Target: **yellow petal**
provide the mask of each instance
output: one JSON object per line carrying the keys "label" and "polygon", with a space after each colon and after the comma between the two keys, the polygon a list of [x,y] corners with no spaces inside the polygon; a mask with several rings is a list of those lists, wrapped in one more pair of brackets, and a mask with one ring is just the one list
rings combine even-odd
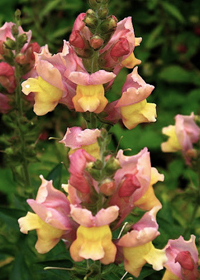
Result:
{"label": "yellow petal", "polygon": [[25,234],[29,233],[28,232],[28,231],[40,228],[41,226],[41,219],[37,216],[39,215],[30,212],[29,211],[25,217],[21,217],[18,221],[20,227],[20,231]]}
{"label": "yellow petal", "polygon": [[34,112],[38,115],[43,115],[53,110],[57,105],[63,94],[62,90],[57,88],[58,87],[53,86],[44,80],[40,77],[37,78],[39,79],[31,78],[30,78],[26,81],[22,83],[22,91],[27,95],[31,92],[35,92],[35,97]]}
{"label": "yellow petal", "polygon": [[151,241],[147,243],[141,246],[129,248],[125,247],[123,249],[124,256],[125,260],[124,262],[125,270],[132,274],[133,276],[138,277],[142,268],[146,262],[153,265],[153,269],[157,270],[161,270],[163,268],[163,264],[167,261],[167,258],[165,253],[164,250],[155,249]]}
{"label": "yellow petal", "polygon": [[61,239],[64,232],[63,230],[55,228],[47,224],[42,221],[42,227],[36,230],[37,231],[38,239],[36,244],[35,247],[38,252],[38,253],[42,254],[46,253],[52,249]]}
{"label": "yellow petal", "polygon": [[26,216],[21,218],[18,220],[20,227],[20,231],[26,234],[28,233],[28,231],[36,229],[38,238],[37,242],[35,246],[36,250],[41,254],[45,253],[49,251],[58,243],[62,236],[64,231],[53,227],[47,224],[40,219],[38,215],[30,212],[28,212]]}
{"label": "yellow petal", "polygon": [[80,112],[84,112],[88,111],[90,112],[99,113],[103,111],[108,102],[104,95],[104,89],[103,85],[90,85],[86,86],[82,85],[77,85],[76,94],[73,98],[72,100],[76,111]]}
{"label": "yellow petal", "polygon": [[153,269],[157,271],[163,269],[163,266],[167,261],[168,260],[166,255],[165,250],[156,249],[151,242],[151,249],[144,257],[147,263],[151,264],[153,267]]}
{"label": "yellow petal", "polygon": [[134,206],[138,207],[143,210],[148,211],[152,209],[153,207],[157,206],[161,206],[161,204],[160,202],[155,195],[152,185],[151,184],[146,192],[139,200],[134,203]]}
{"label": "yellow petal", "polygon": [[152,103],[147,103],[146,99],[142,101],[135,104],[130,105],[122,107],[121,106],[121,110],[122,120],[125,126],[129,129],[131,129],[138,125],[139,123],[150,122],[155,122],[156,120],[156,105]]}
{"label": "yellow petal", "polygon": [[142,268],[146,262],[146,260],[142,257],[145,255],[150,251],[151,245],[152,244],[148,243],[146,244],[141,246],[130,248],[132,247],[125,247],[123,248],[124,260],[124,266],[126,271],[127,271],[134,276],[137,277],[139,276]]}
{"label": "yellow petal", "polygon": [[[86,150],[85,151],[92,156],[97,159],[100,159],[100,149],[98,143],[99,142],[95,142],[95,143],[88,145],[84,145],[79,148]],[[69,154],[70,155],[74,153],[77,149],[70,149]]]}
{"label": "yellow petal", "polygon": [[179,142],[178,143],[178,138],[177,138],[175,130],[175,126],[171,125],[167,126],[169,127],[165,127],[162,129],[162,133],[170,137],[169,138],[166,142],[165,142],[161,144],[161,148],[163,152],[175,152],[182,149],[182,148]]}
{"label": "yellow petal", "polygon": [[72,244],[70,248],[70,252],[71,256],[74,261],[80,261],[84,259],[100,260],[102,263],[107,264],[114,262],[115,257],[116,253],[116,248],[114,244],[112,242],[112,236],[111,231],[108,225],[104,225],[106,226],[96,227],[92,227],[88,228],[83,226],[80,226],[77,231],[77,238]]}
{"label": "yellow petal", "polygon": [[134,54],[135,53],[131,53],[128,57],[121,62],[122,65],[127,68],[131,69],[135,67],[135,66],[140,64],[141,62],[141,60],[137,59]]}

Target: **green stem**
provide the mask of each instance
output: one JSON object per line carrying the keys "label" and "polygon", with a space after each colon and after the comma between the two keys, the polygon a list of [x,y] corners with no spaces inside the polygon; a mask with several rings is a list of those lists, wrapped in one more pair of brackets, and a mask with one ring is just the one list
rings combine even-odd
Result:
{"label": "green stem", "polygon": [[18,132],[19,138],[21,145],[21,149],[22,165],[24,181],[24,186],[29,186],[31,185],[29,172],[28,167],[28,162],[26,156],[26,144],[25,135],[23,132],[22,128],[21,128],[23,124],[22,123],[23,113],[24,115],[23,108],[22,95],[20,81],[19,69],[18,65],[15,65],[15,75],[17,86],[15,90],[16,97],[16,101],[17,113],[16,121]]}
{"label": "green stem", "polygon": [[196,203],[193,210],[192,215],[189,222],[188,221],[188,225],[186,229],[185,230],[183,236],[184,234],[185,238],[189,238],[191,233],[191,231],[193,227],[195,218],[199,207],[198,203]]}

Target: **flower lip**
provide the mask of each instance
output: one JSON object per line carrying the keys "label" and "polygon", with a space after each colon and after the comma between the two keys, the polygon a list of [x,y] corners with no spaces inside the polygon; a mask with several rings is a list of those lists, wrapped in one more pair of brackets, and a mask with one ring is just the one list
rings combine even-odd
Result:
{"label": "flower lip", "polygon": [[114,221],[118,216],[119,209],[118,206],[111,206],[105,209],[101,209],[94,217],[92,214],[90,210],[80,208],[72,204],[69,206],[71,207],[71,211],[70,213],[72,217],[76,222],[85,227],[98,227],[107,225]]}

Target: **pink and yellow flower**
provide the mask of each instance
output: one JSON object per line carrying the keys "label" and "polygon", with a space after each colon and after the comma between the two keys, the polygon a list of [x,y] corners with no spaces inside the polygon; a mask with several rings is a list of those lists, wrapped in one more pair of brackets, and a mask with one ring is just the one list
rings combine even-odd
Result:
{"label": "pink and yellow flower", "polygon": [[116,75],[122,67],[132,68],[136,65],[141,63],[141,61],[135,58],[134,54],[133,53],[134,48],[139,45],[142,39],[143,38],[135,38],[135,36],[131,17],[127,17],[117,23],[117,27],[114,33],[106,46],[102,49],[100,51],[101,56],[100,57],[102,65],[106,68],[110,68]]}
{"label": "pink and yellow flower", "polygon": [[119,207],[120,217],[117,226],[122,222],[127,215],[131,212],[133,208],[137,206],[144,210],[149,210],[156,206],[160,206],[161,204],[155,196],[153,191],[152,184],[156,183],[159,180],[164,180],[163,175],[159,174],[155,168],[151,168],[150,155],[146,147],[136,155],[132,156],[124,156],[122,150],[119,150],[117,157],[120,163],[121,169],[117,170],[114,176],[115,187],[115,193],[111,197],[109,201],[109,205],[116,205]]}
{"label": "pink and yellow flower", "polygon": [[154,86],[145,83],[145,82],[139,75],[137,71],[137,67],[135,67],[131,73],[127,77],[122,89],[122,97],[118,101],[115,107],[120,109],[121,114],[123,123],[128,129],[132,129],[140,123],[149,122],[156,122],[156,105],[152,103],[147,103],[146,99],[151,93],[154,88]]}
{"label": "pink and yellow flower", "polygon": [[78,149],[83,149],[88,153],[97,159],[101,158],[100,157],[100,149],[97,140],[101,133],[99,129],[85,129],[83,130],[79,127],[71,127],[73,128],[68,128],[64,137],[60,142],[60,143],[64,143],[65,146],[70,148],[69,155],[76,151]]}
{"label": "pink and yellow flower", "polygon": [[34,112],[38,115],[43,115],[51,111],[56,107],[58,103],[62,103],[66,105],[71,109],[75,108],[72,102],[72,99],[75,94],[76,89],[76,85],[67,79],[64,74],[66,70],[73,71],[79,69],[84,69],[81,59],[77,57],[72,47],[65,40],[64,42],[63,49],[61,53],[56,54],[52,56],[49,52],[47,46],[43,47],[43,48],[40,54],[36,54],[36,61],[35,65],[36,71],[36,77],[29,78],[29,79],[22,83],[22,90],[26,96],[32,92],[36,93],[35,94],[35,99]]}
{"label": "pink and yellow flower", "polygon": [[192,112],[190,116],[178,115],[175,118],[175,126],[171,125],[162,129],[163,134],[169,136],[169,139],[165,142],[161,144],[161,148],[163,152],[175,152],[181,150],[185,159],[187,164],[190,164],[191,159],[188,152],[193,149],[193,144],[197,143],[199,141],[200,129],[197,125],[194,120],[195,115]]}
{"label": "pink and yellow flower", "polygon": [[105,91],[103,85],[114,79],[116,75],[114,73],[105,71],[106,70],[100,70],[91,74],[90,74],[86,72],[78,71],[70,71],[72,72],[66,71],[65,73],[66,77],[72,82],[76,84],[77,84],[76,93],[72,100],[74,105],[75,110],[79,112],[84,112],[88,111],[90,112],[99,113],[103,111],[108,102],[108,101],[105,96],[104,97]]}
{"label": "pink and yellow flower", "polygon": [[173,279],[182,280],[194,280],[198,279],[199,275],[198,268],[198,251],[195,244],[195,236],[193,235],[192,234],[190,240],[186,241],[184,240],[182,236],[181,236],[177,239],[173,240],[169,240],[167,244],[164,249],[166,253],[166,255],[168,259],[164,266],[166,267],[166,271],[163,277],[163,280]]}
{"label": "pink and yellow flower", "polygon": [[65,239],[69,241],[69,242],[74,239],[75,235],[76,224],[70,220],[69,216],[70,210],[70,204],[65,194],[60,191],[55,189],[52,184],[52,181],[47,181],[41,176],[42,183],[38,191],[36,199],[37,200],[29,199],[27,201],[35,213],[28,212],[26,216],[21,218],[18,220],[20,227],[21,232],[27,234],[29,230],[37,230],[38,239],[35,247],[40,254],[45,253],[52,249],[61,239]]}
{"label": "pink and yellow flower", "polygon": [[140,275],[141,270],[145,263],[148,263],[152,265],[154,270],[161,270],[165,262],[166,264],[167,258],[164,250],[160,250],[155,248],[152,242],[160,233],[158,231],[158,225],[156,221],[156,215],[160,207],[154,207],[152,210],[144,214],[144,215],[137,223],[133,225],[132,230],[120,238],[121,239],[117,242],[117,246],[123,247],[124,262],[124,266],[126,271],[127,271],[134,276],[137,277]]}
{"label": "pink and yellow flower", "polygon": [[118,217],[118,206],[112,206],[105,209],[101,209],[94,217],[89,210],[75,207],[74,205],[71,205],[71,215],[74,220],[80,225],[77,231],[77,238],[72,244],[70,248],[70,253],[73,260],[78,262],[84,259],[100,260],[104,264],[108,264],[114,262],[117,249],[116,248],[112,241],[112,234],[109,225],[112,222]]}

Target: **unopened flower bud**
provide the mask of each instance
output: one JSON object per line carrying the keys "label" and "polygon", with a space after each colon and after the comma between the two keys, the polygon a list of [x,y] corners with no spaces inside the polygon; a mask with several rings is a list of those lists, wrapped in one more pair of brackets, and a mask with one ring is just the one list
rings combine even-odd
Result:
{"label": "unopened flower bud", "polygon": [[13,148],[10,147],[5,149],[5,153],[9,156],[15,155],[14,154]]}
{"label": "unopened flower bud", "polygon": [[23,47],[26,42],[27,44],[27,36],[24,32],[24,34],[19,35],[17,39],[19,46],[19,48],[22,48]]}
{"label": "unopened flower bud", "polygon": [[20,20],[21,12],[18,8],[15,12],[15,16],[18,21]]}
{"label": "unopened flower bud", "polygon": [[101,170],[97,169],[94,167],[94,163],[90,162],[92,163],[87,164],[87,168],[86,169],[88,173],[92,176],[92,178],[98,181],[100,180],[101,176]]}
{"label": "unopened flower bud", "polygon": [[190,149],[186,151],[186,157],[193,158],[193,159],[197,158],[198,154],[198,151],[195,149]]}
{"label": "unopened flower bud", "polygon": [[115,16],[111,16],[107,17],[101,24],[100,27],[101,31],[105,33],[109,33],[114,32],[117,26],[117,20]]}
{"label": "unopened flower bud", "polygon": [[110,157],[107,161],[105,167],[105,171],[107,175],[112,175],[121,167],[119,162],[116,158],[112,157]]}
{"label": "unopened flower bud", "polygon": [[100,19],[105,19],[107,17],[108,13],[108,9],[105,7],[103,7],[98,10],[98,15]]}
{"label": "unopened flower bud", "polygon": [[83,39],[79,31],[78,30],[74,30],[71,34],[69,38],[69,41],[71,45],[77,48],[79,48],[83,49],[85,46],[84,40]]}
{"label": "unopened flower bud", "polygon": [[99,36],[97,35],[93,35],[95,36],[91,37],[90,42],[90,46],[95,50],[99,49],[103,44],[104,43],[103,39]]}
{"label": "unopened flower bud", "polygon": [[115,189],[115,183],[114,181],[109,179],[105,179],[102,183],[100,187],[100,192],[107,196],[111,196],[114,193]]}
{"label": "unopened flower bud", "polygon": [[23,65],[26,61],[26,56],[24,54],[20,53],[15,57],[15,60],[18,64]]}
{"label": "unopened flower bud", "polygon": [[86,13],[86,15],[84,19],[85,25],[90,28],[95,29],[97,27],[98,21],[97,16],[96,18],[96,13],[91,9],[89,9]]}
{"label": "unopened flower bud", "polygon": [[7,38],[5,42],[4,43],[5,47],[8,49],[14,50],[16,46],[16,42],[10,38]]}
{"label": "unopened flower bud", "polygon": [[95,1],[97,0],[89,0],[89,6],[90,4],[91,8],[96,9],[98,5],[99,4]]}
{"label": "unopened flower bud", "polygon": [[125,38],[120,38],[118,42],[116,42],[116,43],[113,47],[110,52],[110,55],[113,57],[121,57],[125,55],[129,54],[130,50],[129,44],[127,39]]}
{"label": "unopened flower bud", "polygon": [[14,24],[11,29],[12,34],[14,37],[18,35],[19,33],[19,31],[17,25]]}

